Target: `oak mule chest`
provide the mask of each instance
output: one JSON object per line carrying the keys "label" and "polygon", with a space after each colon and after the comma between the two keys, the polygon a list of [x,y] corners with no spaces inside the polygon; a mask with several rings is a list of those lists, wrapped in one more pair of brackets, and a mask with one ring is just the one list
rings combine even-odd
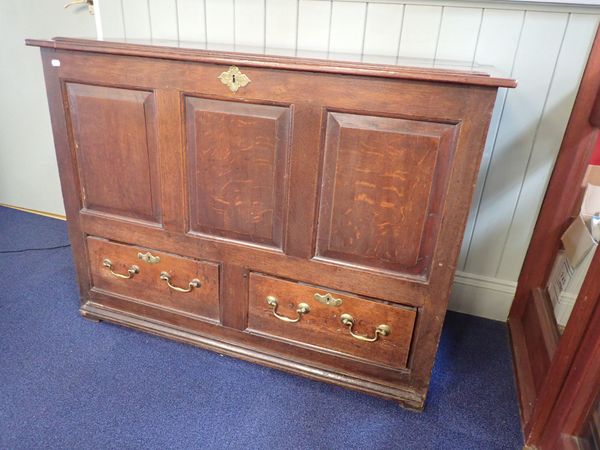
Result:
{"label": "oak mule chest", "polygon": [[41,49],[60,176],[80,289],[82,316],[118,323],[258,363],[392,399],[414,409],[423,408],[487,130],[498,87],[514,87],[514,81],[472,71],[347,62],[58,38],[48,41],[27,41]]}

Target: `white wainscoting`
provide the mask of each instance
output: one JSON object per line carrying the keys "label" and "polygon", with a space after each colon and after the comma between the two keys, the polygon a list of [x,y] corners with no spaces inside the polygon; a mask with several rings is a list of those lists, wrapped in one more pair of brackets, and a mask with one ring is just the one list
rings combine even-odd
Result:
{"label": "white wainscoting", "polygon": [[476,191],[460,257],[451,303],[452,309],[500,320],[506,318],[526,249],[572,106],[597,26],[600,9],[592,6],[557,5],[491,1],[483,3],[415,0],[408,3],[390,0],[368,2],[360,0],[333,1],[329,0],[97,0],[99,36],[153,39],[168,39],[294,49],[301,55],[308,51],[353,52],[370,61],[375,54],[463,61],[494,66],[520,81],[517,89],[500,91],[493,116]]}

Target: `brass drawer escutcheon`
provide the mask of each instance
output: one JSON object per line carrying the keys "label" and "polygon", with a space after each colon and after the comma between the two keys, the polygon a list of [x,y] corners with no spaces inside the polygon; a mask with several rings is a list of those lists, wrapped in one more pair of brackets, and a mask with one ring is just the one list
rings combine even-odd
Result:
{"label": "brass drawer escutcheon", "polygon": [[356,334],[352,331],[354,324],[354,318],[349,314],[342,314],[340,317],[342,324],[348,327],[351,335],[355,338],[362,341],[369,342],[374,342],[378,340],[380,336],[387,336],[392,332],[389,326],[384,324],[377,326],[374,337],[369,337],[365,335]]}
{"label": "brass drawer escutcheon", "polygon": [[236,93],[240,87],[244,87],[251,82],[247,75],[243,74],[238,67],[234,66],[230,66],[228,70],[220,74],[218,77],[222,83],[229,87],[231,92]]}
{"label": "brass drawer escutcheon", "polygon": [[285,316],[281,315],[277,313],[278,299],[274,296],[268,295],[266,299],[267,304],[272,308],[272,312],[275,317],[285,322],[291,323],[295,323],[300,321],[303,315],[310,312],[310,308],[308,304],[304,303],[299,303],[296,310],[297,316],[296,318],[289,318]]}
{"label": "brass drawer escutcheon", "polygon": [[324,295],[317,293],[314,294],[314,299],[323,304],[333,306],[338,306],[342,305],[342,299],[336,298],[335,298],[330,294],[328,293]]}
{"label": "brass drawer escutcheon", "polygon": [[113,276],[123,279],[130,279],[134,277],[134,275],[139,273],[140,271],[139,267],[135,265],[130,266],[128,270],[128,274],[126,275],[120,274],[113,271],[113,265],[110,259],[104,259],[103,262],[103,266],[107,268]]}
{"label": "brass drawer escutcheon", "polygon": [[160,262],[160,258],[161,257],[152,255],[150,252],[143,253],[139,252],[137,255],[138,258],[145,262],[149,264],[156,264]]}
{"label": "brass drawer escutcheon", "polygon": [[201,288],[201,283],[198,279],[194,279],[190,281],[187,288],[183,288],[175,286],[171,284],[171,275],[167,272],[160,272],[160,279],[166,282],[169,288],[173,290],[178,292],[187,293],[191,292],[195,288]]}

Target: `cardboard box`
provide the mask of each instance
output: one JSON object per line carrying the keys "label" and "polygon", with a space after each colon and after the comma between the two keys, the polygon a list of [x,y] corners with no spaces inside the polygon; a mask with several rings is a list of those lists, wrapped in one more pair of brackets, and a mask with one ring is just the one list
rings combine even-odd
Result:
{"label": "cardboard box", "polygon": [[589,165],[585,175],[583,183],[582,188],[586,188],[588,184],[597,185],[595,186],[600,186],[600,165]]}
{"label": "cardboard box", "polygon": [[[599,185],[588,183],[582,200],[579,215],[570,225],[561,238],[567,258],[572,267],[575,268],[580,264],[588,253],[596,248],[598,243],[593,237],[591,231],[591,225],[592,217],[600,214],[600,179],[598,179]],[[587,181],[596,181],[600,171],[600,167],[594,166],[599,168],[596,170],[588,171]]]}
{"label": "cardboard box", "polygon": [[573,215],[574,217],[578,215],[584,198],[587,187],[589,184],[597,186],[600,186],[600,166],[596,165],[588,165],[587,169],[581,184],[577,202],[574,206]]}
{"label": "cardboard box", "polygon": [[561,294],[565,292],[571,281],[574,271],[569,263],[564,250],[560,250],[556,257],[553,268],[547,283],[547,290],[552,303],[555,308],[559,302]]}

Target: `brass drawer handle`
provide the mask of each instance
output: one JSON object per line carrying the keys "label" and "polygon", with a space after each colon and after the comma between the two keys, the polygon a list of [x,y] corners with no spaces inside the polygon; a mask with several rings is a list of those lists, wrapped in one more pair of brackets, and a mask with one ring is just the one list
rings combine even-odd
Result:
{"label": "brass drawer handle", "polygon": [[349,314],[342,314],[340,317],[342,324],[349,327],[349,331],[352,336],[357,339],[362,341],[369,342],[374,342],[378,340],[380,335],[383,336],[388,336],[391,331],[389,326],[384,324],[377,326],[375,332],[375,336],[371,338],[365,335],[355,334],[352,329],[354,325],[354,318]]}
{"label": "brass drawer handle", "polygon": [[139,267],[135,265],[130,266],[128,270],[127,269],[128,274],[126,275],[120,274],[113,271],[113,265],[110,259],[104,259],[103,262],[103,266],[107,268],[113,276],[123,279],[129,279],[133,278],[134,275],[139,273],[140,271]]}
{"label": "brass drawer handle", "polygon": [[195,288],[200,288],[201,284],[198,279],[194,279],[190,281],[187,288],[182,288],[172,285],[170,281],[171,277],[169,273],[164,271],[160,273],[160,279],[166,281],[169,288],[178,292],[186,293],[190,292]]}
{"label": "brass drawer handle", "polygon": [[305,303],[300,303],[296,309],[297,317],[292,319],[281,315],[277,313],[278,299],[274,296],[266,296],[267,305],[271,306],[273,315],[280,320],[290,323],[295,323],[300,321],[303,315],[309,313],[310,309],[309,305]]}

